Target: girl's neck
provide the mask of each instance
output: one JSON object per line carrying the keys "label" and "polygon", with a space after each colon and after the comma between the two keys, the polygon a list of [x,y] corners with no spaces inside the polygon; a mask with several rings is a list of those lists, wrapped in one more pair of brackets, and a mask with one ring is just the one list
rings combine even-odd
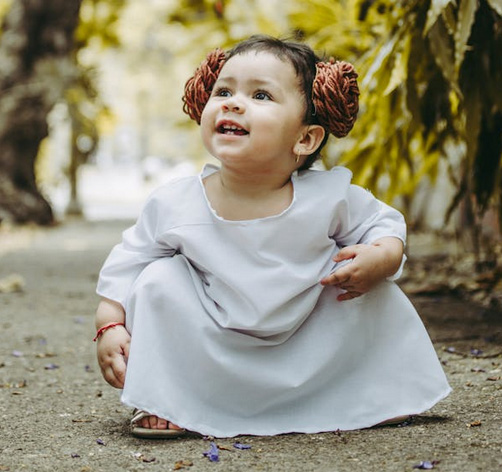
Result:
{"label": "girl's neck", "polygon": [[267,198],[272,194],[280,190],[289,184],[291,178],[290,174],[286,172],[282,173],[265,171],[257,173],[258,172],[235,171],[222,166],[217,174],[222,191],[227,194],[231,194],[239,198]]}
{"label": "girl's neck", "polygon": [[289,175],[258,174],[234,173],[223,168],[203,180],[206,193],[212,207],[220,217],[229,220],[249,220],[263,218],[280,214],[291,204],[293,197],[293,187]]}

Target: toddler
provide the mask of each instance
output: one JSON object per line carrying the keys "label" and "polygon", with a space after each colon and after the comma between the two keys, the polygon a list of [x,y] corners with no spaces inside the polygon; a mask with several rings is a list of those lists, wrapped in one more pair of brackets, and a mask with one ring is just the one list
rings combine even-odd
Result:
{"label": "toddler", "polygon": [[357,74],[348,62],[322,61],[306,44],[255,35],[227,52],[213,50],[185,86],[184,109],[200,126],[204,145],[220,166],[207,165],[198,176],[180,178],[159,188],[148,200],[136,224],[124,232],[122,242],[113,249],[101,270],[97,291],[102,298],[96,314],[98,360],[107,383],[122,390],[122,402],[135,409],[131,432],[138,437],[174,438],[192,433],[221,437],[359,429],[402,419],[429,409],[451,391],[430,340],[415,309],[393,280],[400,275],[406,229],[402,215],[351,182],[351,171],[338,166],[329,171],[310,170],[330,134],[340,139],[352,129],[358,110]]}

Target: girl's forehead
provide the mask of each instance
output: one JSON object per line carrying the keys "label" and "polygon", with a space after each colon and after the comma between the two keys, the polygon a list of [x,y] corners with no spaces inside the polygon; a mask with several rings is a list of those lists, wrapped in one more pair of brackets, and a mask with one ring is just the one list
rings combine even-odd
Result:
{"label": "girl's forehead", "polygon": [[281,58],[271,52],[251,50],[243,53],[237,54],[228,59],[220,72],[219,79],[224,79],[235,76],[244,77],[249,76],[267,78],[273,79],[279,82],[288,82],[292,80],[296,83],[296,73],[292,64],[286,59]]}

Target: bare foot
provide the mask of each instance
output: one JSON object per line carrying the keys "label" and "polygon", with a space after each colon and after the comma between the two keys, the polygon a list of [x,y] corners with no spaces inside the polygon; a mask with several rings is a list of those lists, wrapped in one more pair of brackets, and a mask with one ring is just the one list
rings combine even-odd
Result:
{"label": "bare foot", "polygon": [[181,430],[182,428],[164,419],[158,417],[154,415],[150,415],[138,421],[137,425],[143,428],[152,429],[160,429],[158,430],[166,429]]}

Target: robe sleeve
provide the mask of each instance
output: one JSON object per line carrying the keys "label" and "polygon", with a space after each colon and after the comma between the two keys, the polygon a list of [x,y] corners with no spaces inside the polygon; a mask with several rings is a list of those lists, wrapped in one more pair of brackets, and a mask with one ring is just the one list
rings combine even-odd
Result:
{"label": "robe sleeve", "polygon": [[[340,247],[358,244],[371,244],[382,237],[396,237],[406,244],[406,223],[403,215],[397,210],[377,199],[368,191],[356,185],[350,185],[347,194],[347,198],[341,202],[338,214],[339,218],[336,218],[332,236]],[[400,277],[407,256],[403,255],[403,259],[397,272],[388,279],[395,280]]]}
{"label": "robe sleeve", "polygon": [[161,217],[166,210],[158,193],[154,193],[147,202],[135,225],[123,232],[122,241],[113,248],[101,269],[96,290],[99,295],[118,302],[124,307],[133,284],[145,267],[152,262],[163,257],[171,257],[176,253],[176,249],[168,246],[160,237],[162,224]]}

